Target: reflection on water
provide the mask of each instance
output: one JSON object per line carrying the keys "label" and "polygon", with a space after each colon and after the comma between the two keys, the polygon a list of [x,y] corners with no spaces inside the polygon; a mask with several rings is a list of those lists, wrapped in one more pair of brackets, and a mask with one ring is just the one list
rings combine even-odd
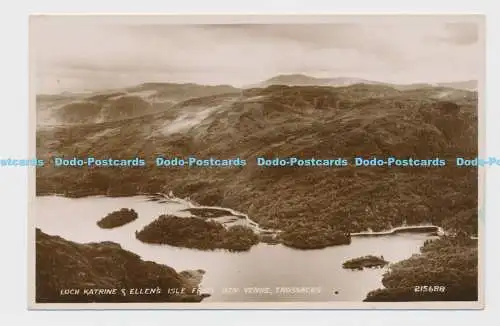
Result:
{"label": "reflection on water", "polygon": [[[424,234],[405,234],[363,238],[353,237],[351,245],[330,247],[325,249],[301,251],[278,245],[258,244],[248,252],[240,253],[231,253],[223,251],[203,251],[159,245],[144,244],[136,239],[134,232],[152,221],[162,214],[173,213],[187,207],[182,203],[161,203],[149,201],[146,197],[123,197],[119,198],[91,197],[75,199],[52,196],[35,198],[35,213],[36,225],[49,235],[58,235],[68,240],[81,243],[90,242],[111,241],[119,243],[123,248],[139,255],[144,259],[168,265],[179,271],[187,269],[203,269],[207,271],[201,286],[213,291],[212,296],[204,301],[362,301],[369,291],[382,287],[381,278],[386,269],[355,271],[342,269],[342,262],[348,259],[371,254],[379,256],[392,263],[409,257],[418,251],[423,242],[430,237]],[[101,229],[95,223],[108,213],[124,207],[133,208],[139,214],[139,218],[131,223],[115,229]],[[310,287],[317,291],[310,294],[278,293],[277,287]],[[253,294],[245,293],[244,288],[270,288],[270,293]],[[222,294],[224,288],[238,288],[240,290]]]}

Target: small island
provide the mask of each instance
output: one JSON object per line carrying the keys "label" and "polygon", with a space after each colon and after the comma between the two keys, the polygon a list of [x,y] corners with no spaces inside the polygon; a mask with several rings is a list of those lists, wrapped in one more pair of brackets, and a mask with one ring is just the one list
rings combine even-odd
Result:
{"label": "small island", "polygon": [[208,221],[193,217],[180,217],[172,215],[161,215],[158,219],[147,225],[141,230],[136,232],[136,238],[144,243],[155,244],[164,244],[173,246],[203,250],[225,249],[231,251],[246,251],[259,242],[259,237],[253,230],[247,227],[239,225],[232,226],[226,229],[222,224],[212,221]]}
{"label": "small island", "polygon": [[368,268],[383,267],[389,264],[389,262],[385,261],[383,258],[383,256],[379,257],[371,255],[367,255],[367,256],[360,257],[349,260],[343,263],[343,268],[348,269],[363,270],[364,268]]}
{"label": "small island", "polygon": [[97,222],[98,226],[105,229],[109,229],[119,227],[129,223],[137,219],[138,215],[136,211],[132,209],[123,208],[113,212],[109,214]]}

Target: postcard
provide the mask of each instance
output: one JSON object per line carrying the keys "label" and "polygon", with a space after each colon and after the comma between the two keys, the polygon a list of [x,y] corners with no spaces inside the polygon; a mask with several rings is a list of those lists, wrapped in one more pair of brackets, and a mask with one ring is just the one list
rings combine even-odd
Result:
{"label": "postcard", "polygon": [[28,227],[29,309],[483,309],[482,244],[484,169],[500,163],[500,159],[483,157],[485,48],[484,15],[201,15],[143,14],[139,15],[57,14],[30,16],[30,156],[27,160],[6,159],[2,164],[26,166],[31,170]]}

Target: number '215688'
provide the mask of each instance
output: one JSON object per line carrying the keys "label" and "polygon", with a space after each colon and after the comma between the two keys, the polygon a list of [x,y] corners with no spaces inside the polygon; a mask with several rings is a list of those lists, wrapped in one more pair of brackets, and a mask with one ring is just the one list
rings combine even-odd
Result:
{"label": "number '215688'", "polygon": [[414,292],[429,293],[435,293],[433,292],[440,293],[444,293],[446,290],[446,286],[438,285],[431,286],[425,285],[421,286],[414,286]]}

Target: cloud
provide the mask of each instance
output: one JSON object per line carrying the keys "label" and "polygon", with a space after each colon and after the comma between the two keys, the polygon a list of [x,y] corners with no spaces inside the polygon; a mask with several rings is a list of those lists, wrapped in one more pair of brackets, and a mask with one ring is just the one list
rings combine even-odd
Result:
{"label": "cloud", "polygon": [[40,82],[40,89],[65,88],[108,88],[125,86],[149,81],[190,82],[209,84],[231,84],[238,86],[254,83],[278,74],[289,73],[304,73],[323,77],[349,76],[393,82],[441,81],[473,79],[481,75],[480,64],[483,49],[478,44],[478,27],[473,24],[435,20],[431,22],[413,19],[406,21],[388,19],[384,21],[362,23],[314,24],[231,24],[197,25],[142,24],[112,23],[105,20],[63,19],[56,18],[37,22],[32,31],[31,40],[34,51],[37,77]]}
{"label": "cloud", "polygon": [[449,23],[445,25],[445,31],[446,35],[440,38],[443,42],[447,42],[451,44],[462,45],[466,45],[477,44],[479,37],[479,32],[477,24],[467,23]]}

